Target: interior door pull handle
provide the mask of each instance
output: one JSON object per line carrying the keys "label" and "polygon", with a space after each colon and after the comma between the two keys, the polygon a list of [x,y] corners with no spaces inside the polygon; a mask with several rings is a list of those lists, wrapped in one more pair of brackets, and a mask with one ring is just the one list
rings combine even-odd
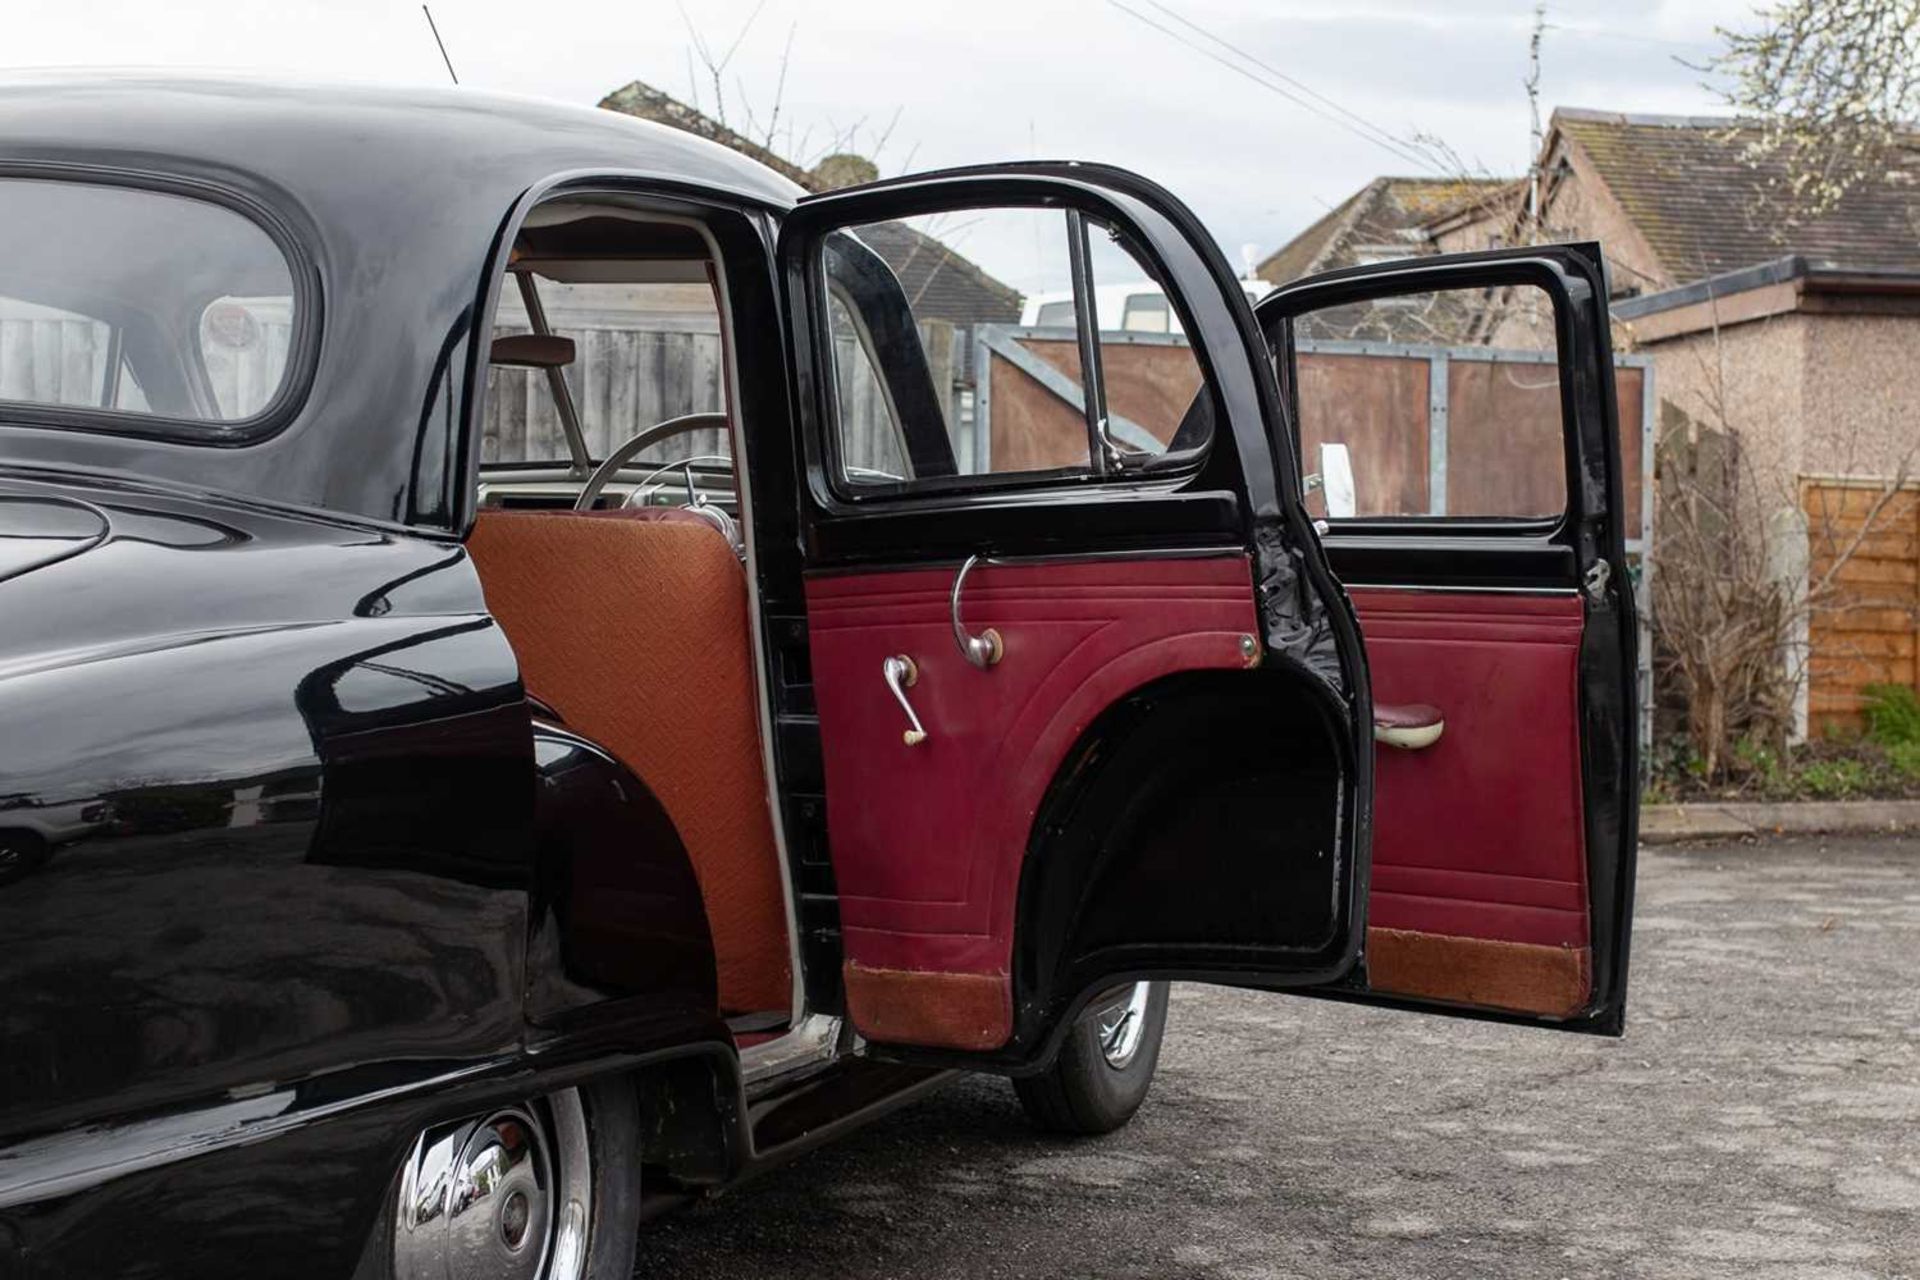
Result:
{"label": "interior door pull handle", "polygon": [[988,627],[978,635],[969,634],[962,621],[960,609],[963,584],[968,574],[983,557],[972,555],[960,567],[953,582],[950,593],[950,618],[955,643],[964,658],[973,666],[983,670],[998,663],[1004,654],[1004,643],[1001,635],[994,627]]}
{"label": "interior door pull handle", "polygon": [[1374,708],[1374,738],[1377,743],[1405,750],[1420,750],[1431,746],[1441,738],[1445,728],[1444,716],[1438,708],[1425,704],[1376,704]]}
{"label": "interior door pull handle", "polygon": [[911,658],[905,655],[893,655],[883,661],[883,678],[888,688],[906,715],[910,725],[902,734],[904,745],[911,747],[924,742],[928,736],[904,691],[917,683],[918,673],[917,666]]}

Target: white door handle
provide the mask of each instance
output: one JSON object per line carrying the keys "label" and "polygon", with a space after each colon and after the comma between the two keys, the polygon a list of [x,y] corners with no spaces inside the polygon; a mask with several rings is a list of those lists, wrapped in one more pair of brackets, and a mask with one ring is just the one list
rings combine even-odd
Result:
{"label": "white door handle", "polygon": [[904,690],[917,683],[918,673],[917,666],[908,655],[892,655],[883,661],[883,680],[908,719],[910,727],[903,732],[903,742],[910,747],[925,742],[927,735]]}

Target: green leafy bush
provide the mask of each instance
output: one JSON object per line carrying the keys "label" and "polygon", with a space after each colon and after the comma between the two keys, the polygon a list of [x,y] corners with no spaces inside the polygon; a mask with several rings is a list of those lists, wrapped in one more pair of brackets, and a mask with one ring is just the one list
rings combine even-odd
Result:
{"label": "green leafy bush", "polygon": [[1806,793],[1820,799],[1847,799],[1866,791],[1872,784],[1872,769],[1861,760],[1845,758],[1810,762],[1800,770],[1799,783]]}
{"label": "green leafy bush", "polygon": [[1874,684],[1863,689],[1870,736],[1881,745],[1891,748],[1906,744],[1920,744],[1920,698],[1913,687],[1895,684]]}
{"label": "green leafy bush", "polygon": [[1749,737],[1735,743],[1734,755],[1742,773],[1749,775],[1753,782],[1764,789],[1772,789],[1782,781],[1785,765],[1780,753],[1760,739]]}
{"label": "green leafy bush", "polygon": [[1920,782],[1920,741],[1907,741],[1891,744],[1885,750],[1888,761],[1897,770],[1911,780]]}

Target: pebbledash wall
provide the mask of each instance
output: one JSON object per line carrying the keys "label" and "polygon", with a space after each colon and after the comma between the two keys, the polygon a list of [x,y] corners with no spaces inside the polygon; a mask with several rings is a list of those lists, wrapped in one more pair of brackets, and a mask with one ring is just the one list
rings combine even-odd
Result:
{"label": "pebbledash wall", "polygon": [[1662,431],[1694,423],[1738,437],[1743,477],[1774,532],[1772,551],[1783,577],[1805,581],[1815,605],[1790,640],[1791,660],[1805,667],[1795,715],[1800,735],[1827,736],[1861,729],[1864,687],[1884,682],[1920,687],[1920,534],[1912,492],[1920,474],[1920,388],[1913,371],[1920,344],[1920,279],[1898,273],[1849,271],[1791,257],[1616,305],[1617,338],[1652,358],[1662,399]]}

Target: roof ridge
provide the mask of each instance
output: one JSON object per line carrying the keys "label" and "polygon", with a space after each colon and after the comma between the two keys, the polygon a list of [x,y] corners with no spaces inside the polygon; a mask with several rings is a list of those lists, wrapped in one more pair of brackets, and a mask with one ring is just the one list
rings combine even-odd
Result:
{"label": "roof ridge", "polygon": [[1752,122],[1736,115],[1697,115],[1620,111],[1562,106],[1553,108],[1549,123],[1565,120],[1581,122],[1638,126],[1700,129],[1725,128]]}
{"label": "roof ridge", "polygon": [[818,192],[819,182],[811,171],[698,109],[639,79],[635,79],[605,95],[597,105],[601,109],[672,128],[720,145],[772,169],[809,191]]}
{"label": "roof ridge", "polygon": [[1513,178],[1488,175],[1461,174],[1457,175],[1381,175],[1371,181],[1389,184],[1404,183],[1429,185],[1494,184],[1512,182]]}
{"label": "roof ridge", "polygon": [[1335,210],[1336,220],[1328,234],[1309,257],[1302,274],[1310,274],[1320,269],[1334,247],[1343,243],[1346,235],[1360,220],[1363,210],[1370,210],[1387,190],[1392,180],[1382,177],[1376,177],[1359,190],[1340,208]]}

